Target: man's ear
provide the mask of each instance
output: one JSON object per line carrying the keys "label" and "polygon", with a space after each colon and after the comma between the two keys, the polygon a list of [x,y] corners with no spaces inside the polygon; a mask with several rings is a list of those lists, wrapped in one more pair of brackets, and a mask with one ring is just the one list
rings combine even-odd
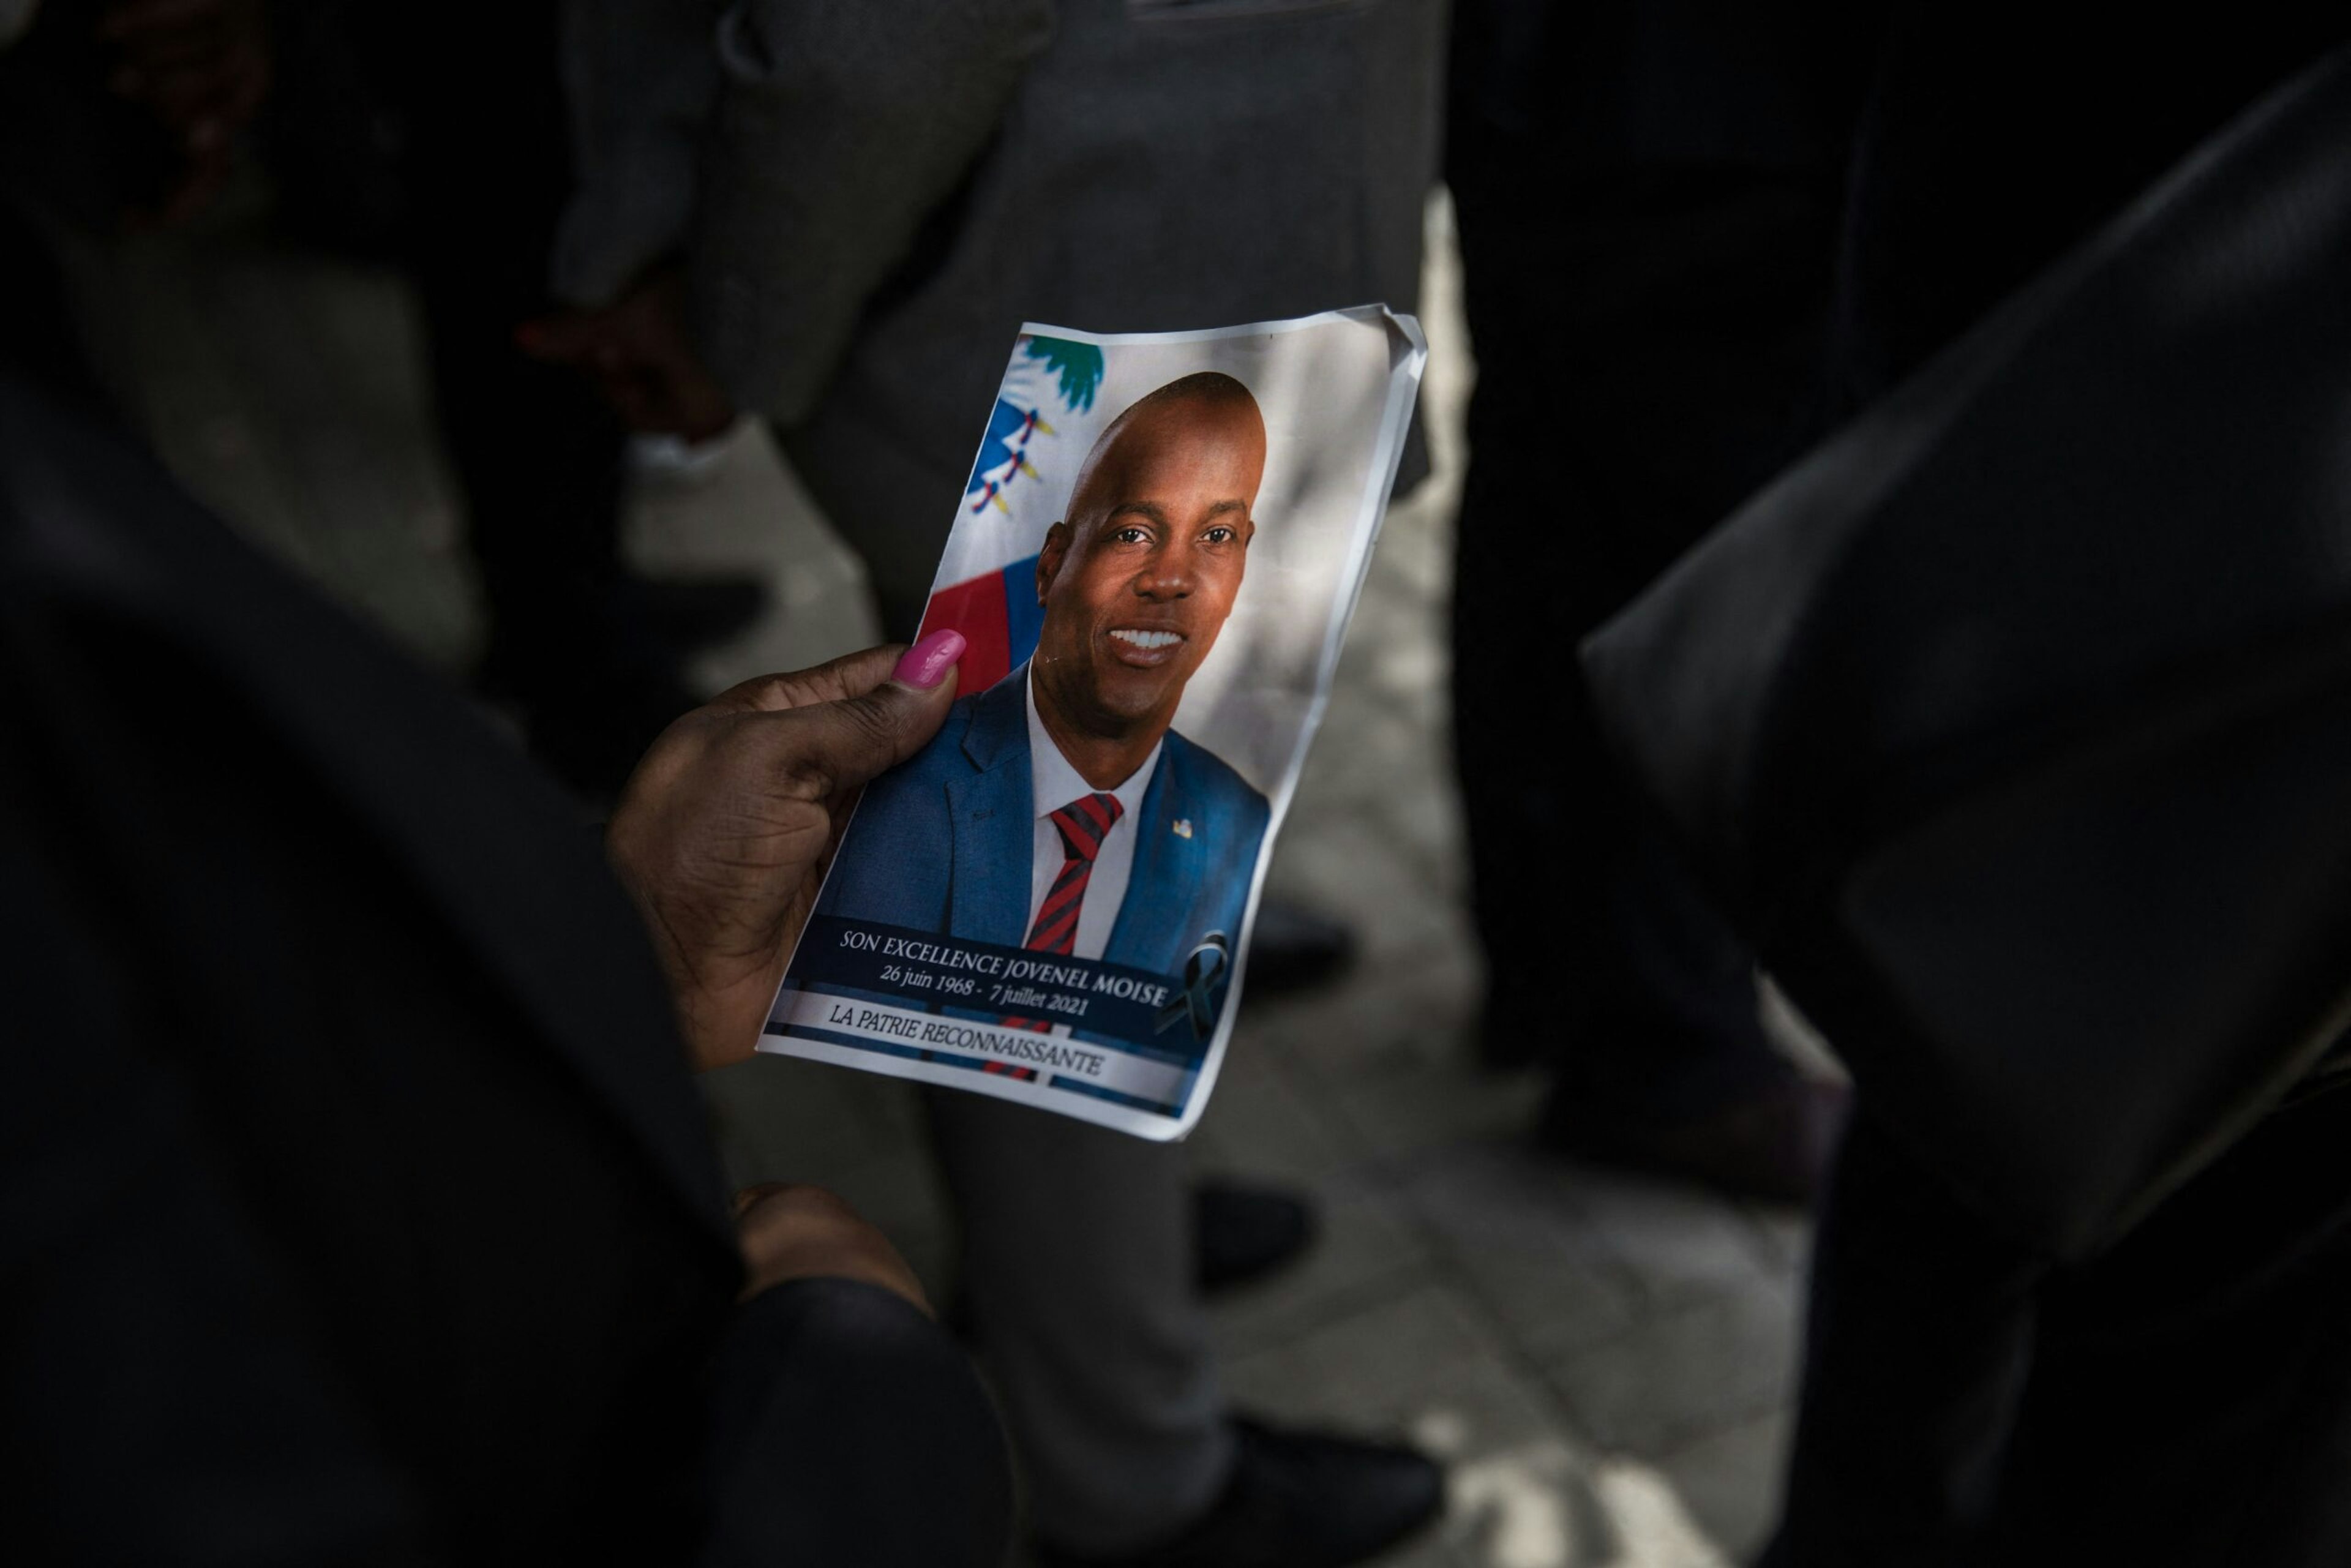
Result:
{"label": "man's ear", "polygon": [[1052,582],[1056,578],[1072,538],[1073,532],[1066,521],[1057,520],[1050,528],[1037,559],[1036,587],[1039,603],[1042,605]]}

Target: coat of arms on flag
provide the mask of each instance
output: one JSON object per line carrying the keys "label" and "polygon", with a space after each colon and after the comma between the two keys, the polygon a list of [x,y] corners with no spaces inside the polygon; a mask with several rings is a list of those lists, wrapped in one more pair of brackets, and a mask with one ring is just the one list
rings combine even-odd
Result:
{"label": "coat of arms on flag", "polygon": [[961,690],[982,691],[1029,658],[1036,644],[1040,619],[1035,586],[1035,559],[1104,417],[1096,395],[1105,374],[1104,350],[1096,344],[1025,334],[1017,341],[960,505],[959,521],[943,559],[923,621],[922,633],[953,627],[969,641],[962,662]]}

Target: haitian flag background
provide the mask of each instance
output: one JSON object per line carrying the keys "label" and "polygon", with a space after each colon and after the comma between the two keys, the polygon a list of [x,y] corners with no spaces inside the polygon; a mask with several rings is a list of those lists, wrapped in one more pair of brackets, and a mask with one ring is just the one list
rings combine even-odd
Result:
{"label": "haitian flag background", "polygon": [[1029,658],[1037,644],[1040,616],[1034,568],[1047,531],[1061,516],[1080,465],[1118,408],[1102,396],[1111,350],[1096,344],[1024,332],[1017,340],[925,610],[920,634],[952,627],[969,640],[962,663],[964,692],[983,691]]}

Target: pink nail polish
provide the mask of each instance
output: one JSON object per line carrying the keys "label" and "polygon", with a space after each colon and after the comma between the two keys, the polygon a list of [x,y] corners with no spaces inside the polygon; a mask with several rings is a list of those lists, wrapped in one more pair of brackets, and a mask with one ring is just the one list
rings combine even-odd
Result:
{"label": "pink nail polish", "polygon": [[925,690],[935,688],[960,657],[967,645],[967,638],[954,630],[943,629],[923,637],[904,654],[893,670],[893,678],[902,684]]}

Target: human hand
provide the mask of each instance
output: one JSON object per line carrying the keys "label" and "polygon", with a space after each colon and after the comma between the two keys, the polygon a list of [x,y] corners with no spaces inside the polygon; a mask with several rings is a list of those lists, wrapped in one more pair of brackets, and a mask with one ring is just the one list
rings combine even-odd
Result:
{"label": "human hand", "polygon": [[771,1183],[746,1188],[735,1195],[734,1210],[747,1281],[739,1300],[747,1300],[777,1285],[797,1279],[836,1278],[862,1281],[893,1291],[929,1315],[935,1315],[917,1278],[887,1238],[831,1191],[807,1185]]}
{"label": "human hand", "polygon": [[691,1059],[700,1070],[752,1056],[793,943],[805,924],[856,790],[877,774],[911,756],[937,731],[956,694],[955,666],[966,645],[960,634],[940,631],[906,650],[875,647],[810,670],[747,681],[679,719],[658,738],[631,778],[607,830],[607,855],[641,911],[670,986]]}
{"label": "human hand", "polygon": [[574,370],[591,381],[631,430],[700,442],[723,434],[737,414],[728,396],[693,350],[684,325],[684,281],[682,268],[670,264],[649,272],[611,306],[598,310],[560,312],[523,323],[516,331],[517,345],[531,358]]}
{"label": "human hand", "polygon": [[257,113],[271,83],[272,57],[263,0],[112,0],[102,11],[98,30],[117,56],[109,89],[144,110],[172,141],[182,164],[146,220],[165,225],[185,219],[204,205],[225,182],[231,166],[231,135]]}

